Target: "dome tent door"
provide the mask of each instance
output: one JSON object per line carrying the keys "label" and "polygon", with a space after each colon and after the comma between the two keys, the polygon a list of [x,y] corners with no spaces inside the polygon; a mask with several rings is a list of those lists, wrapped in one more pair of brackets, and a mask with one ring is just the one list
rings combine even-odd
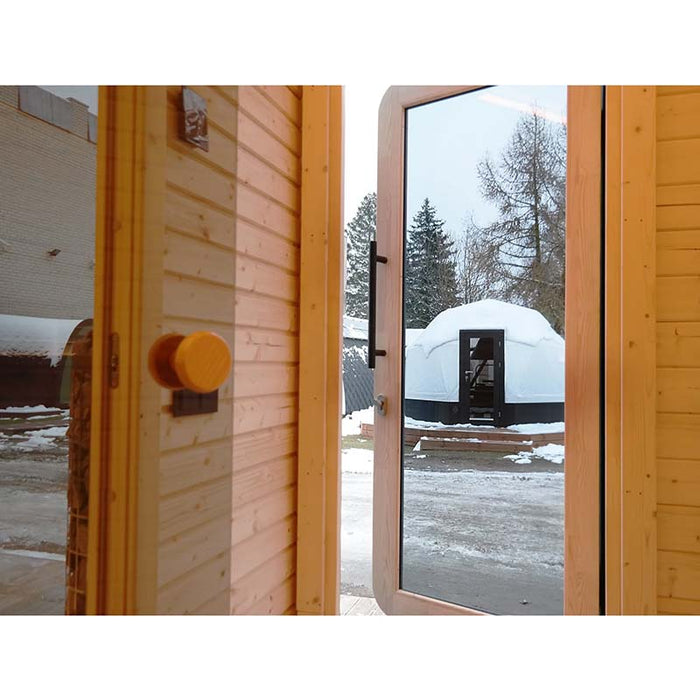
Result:
{"label": "dome tent door", "polygon": [[493,330],[479,331],[461,330],[459,336],[459,423],[482,423],[500,425],[503,414],[504,354],[503,330]]}

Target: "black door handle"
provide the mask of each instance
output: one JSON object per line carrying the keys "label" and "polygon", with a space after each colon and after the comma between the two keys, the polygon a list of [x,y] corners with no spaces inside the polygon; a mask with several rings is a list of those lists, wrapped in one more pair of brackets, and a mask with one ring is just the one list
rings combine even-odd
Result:
{"label": "black door handle", "polygon": [[376,241],[370,241],[369,272],[369,310],[368,333],[368,368],[375,369],[376,356],[386,356],[386,350],[376,349],[376,281],[377,263],[387,264],[387,257],[377,255],[377,246]]}

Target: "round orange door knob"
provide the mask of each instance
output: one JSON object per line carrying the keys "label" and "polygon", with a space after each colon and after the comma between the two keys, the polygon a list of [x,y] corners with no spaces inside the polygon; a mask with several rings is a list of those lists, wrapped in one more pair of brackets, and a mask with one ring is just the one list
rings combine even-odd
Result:
{"label": "round orange door knob", "polygon": [[149,369],[155,380],[163,387],[174,390],[185,388],[198,393],[208,393],[217,389],[224,383],[230,372],[232,358],[229,346],[223,338],[215,333],[207,331],[199,331],[186,336],[179,334],[167,334],[158,339],[150,349],[148,361]]}

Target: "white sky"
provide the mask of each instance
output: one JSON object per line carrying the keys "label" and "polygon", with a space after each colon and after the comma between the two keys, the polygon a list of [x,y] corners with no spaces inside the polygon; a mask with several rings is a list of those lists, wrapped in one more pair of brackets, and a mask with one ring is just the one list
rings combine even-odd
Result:
{"label": "white sky", "polygon": [[407,121],[407,226],[427,196],[436,208],[438,217],[446,221],[446,228],[458,236],[463,227],[463,221],[473,211],[478,224],[487,224],[496,211],[491,204],[481,198],[476,170],[478,163],[488,151],[496,159],[509,140],[517,121],[536,104],[542,116],[555,122],[565,122],[566,110],[566,86],[497,86],[409,109]]}

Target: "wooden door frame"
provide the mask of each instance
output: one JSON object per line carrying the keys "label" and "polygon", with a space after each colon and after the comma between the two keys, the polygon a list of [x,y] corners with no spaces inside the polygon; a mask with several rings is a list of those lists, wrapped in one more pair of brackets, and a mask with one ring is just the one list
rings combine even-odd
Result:
{"label": "wooden door frame", "polygon": [[[567,245],[567,337],[566,354],[567,472],[573,475],[565,481],[565,536],[564,613],[569,614],[600,614],[600,499],[601,331],[601,134],[602,88],[593,85],[568,88]],[[386,396],[386,415],[375,414],[374,522],[373,543],[373,586],[376,599],[386,614],[480,614],[484,613],[403,590],[399,585],[402,444],[401,431],[403,344],[403,317],[402,300],[404,211],[405,109],[474,90],[485,86],[390,87],[383,99],[379,111],[377,231],[378,252],[389,259],[377,276],[377,298],[384,301],[377,309],[377,347],[386,350],[386,356],[377,358],[374,393]]]}
{"label": "wooden door frame", "polygon": [[162,250],[166,110],[165,87],[99,87],[97,162],[94,327],[93,334],[93,377],[89,493],[87,614],[127,614],[155,609],[157,514],[154,509],[158,475],[152,458],[158,446],[158,411],[144,409],[159,406],[159,391],[153,382],[142,381],[146,374],[145,350],[160,331],[153,321],[163,300],[157,279],[143,271],[157,269]]}

